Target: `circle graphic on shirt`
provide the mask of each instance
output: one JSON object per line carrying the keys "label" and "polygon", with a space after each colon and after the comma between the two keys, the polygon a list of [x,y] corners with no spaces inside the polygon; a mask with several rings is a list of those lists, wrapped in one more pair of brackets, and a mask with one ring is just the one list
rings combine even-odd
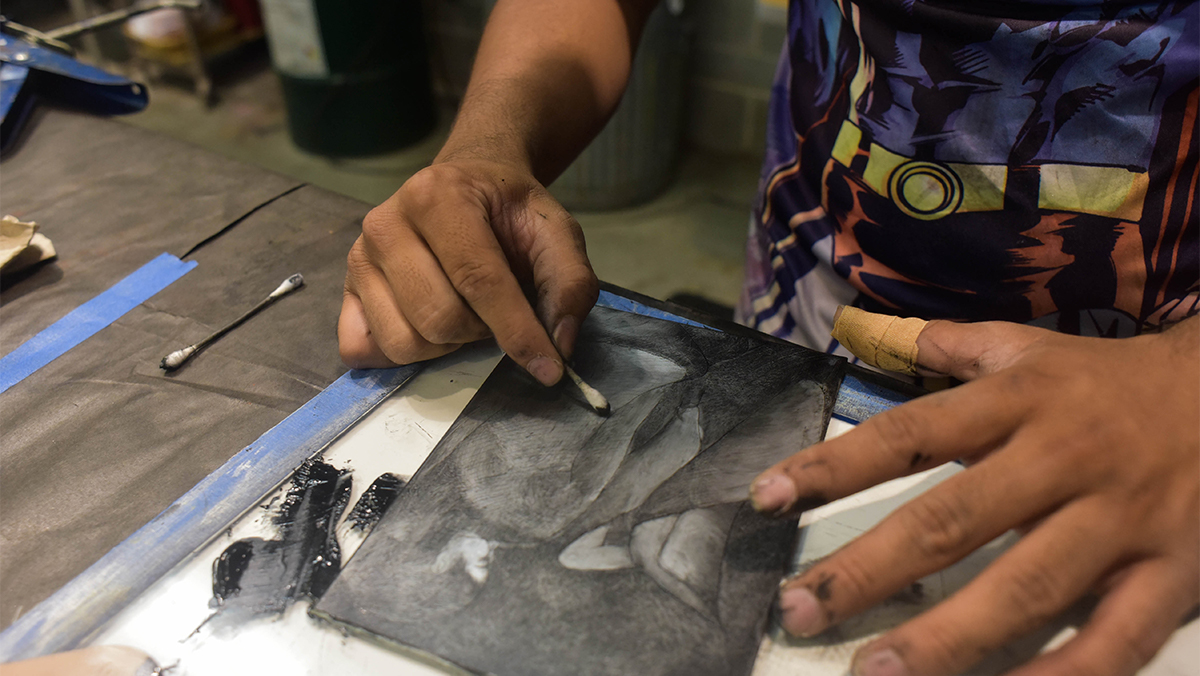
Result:
{"label": "circle graphic on shirt", "polygon": [[892,172],[889,182],[890,197],[903,212],[910,216],[923,220],[933,220],[941,218],[954,212],[961,204],[963,197],[963,188],[961,180],[954,172],[945,166],[929,162],[911,160],[902,164]]}

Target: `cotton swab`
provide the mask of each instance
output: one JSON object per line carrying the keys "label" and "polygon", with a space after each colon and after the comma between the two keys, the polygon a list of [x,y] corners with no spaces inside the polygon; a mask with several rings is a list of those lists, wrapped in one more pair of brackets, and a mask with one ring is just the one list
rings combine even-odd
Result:
{"label": "cotton swab", "polygon": [[590,406],[600,415],[608,415],[610,412],[610,405],[606,398],[597,390],[588,384],[572,369],[568,366],[564,364],[565,371],[583,394]]}
{"label": "cotton swab", "polygon": [[235,328],[255,314],[279,298],[303,286],[304,282],[302,275],[298,273],[288,278],[266,298],[240,317],[202,340],[196,343],[171,353],[162,359],[160,368],[168,372],[175,370],[184,364],[197,352],[226,333]]}

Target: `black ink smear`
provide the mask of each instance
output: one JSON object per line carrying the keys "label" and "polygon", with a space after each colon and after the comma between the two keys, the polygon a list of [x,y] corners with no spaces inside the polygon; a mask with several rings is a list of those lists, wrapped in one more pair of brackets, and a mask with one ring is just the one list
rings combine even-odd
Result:
{"label": "black ink smear", "polygon": [[213,564],[213,599],[210,605],[235,616],[280,614],[298,598],[317,599],[326,591],[340,570],[341,556],[334,529],[349,500],[352,476],[318,460],[307,460],[296,472],[274,522],[278,528],[278,539],[248,538],[231,544]]}
{"label": "black ink smear", "polygon": [[226,599],[239,593],[241,589],[241,577],[254,551],[254,545],[247,540],[238,541],[227,547],[214,564],[213,577],[213,583],[214,599],[218,605],[223,604]]}
{"label": "black ink smear", "polygon": [[385,473],[377,478],[362,495],[348,515],[347,520],[353,530],[367,530],[379,520],[406,485],[404,480],[391,473]]}

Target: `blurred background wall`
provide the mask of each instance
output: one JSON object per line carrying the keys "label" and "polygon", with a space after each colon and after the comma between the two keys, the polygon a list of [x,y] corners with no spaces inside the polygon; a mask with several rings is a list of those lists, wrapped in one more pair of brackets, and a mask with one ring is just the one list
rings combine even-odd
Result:
{"label": "blurred background wall", "polygon": [[[664,0],[664,5],[683,10],[670,24],[687,47],[684,68],[670,70],[682,103],[673,129],[678,139],[664,151],[639,144],[635,125],[610,124],[632,140],[597,140],[586,166],[575,166],[550,190],[566,202],[577,195],[581,180],[603,195],[620,196],[610,180],[629,174],[628,161],[673,153],[669,161],[654,170],[667,172],[653,195],[607,203],[584,200],[570,206],[584,229],[593,264],[600,278],[658,298],[675,298],[727,316],[740,291],[745,231],[754,201],[765,134],[769,90],[786,34],[784,0]],[[71,41],[81,59],[149,83],[151,104],[146,111],[118,119],[372,203],[380,203],[433,158],[444,139],[466,84],[483,28],[495,0],[410,0],[419,11],[438,123],[429,134],[399,151],[359,157],[313,153],[297,147],[288,134],[288,100],[277,67],[273,70],[262,24],[249,15],[270,3],[287,8],[314,3],[352,12],[361,5],[333,0],[207,0],[208,9],[190,17],[202,53],[197,59],[163,18],[148,14],[144,20]],[[44,30],[127,4],[132,0],[5,0],[2,12],[10,19]],[[641,96],[635,103],[647,111],[654,108]]]}

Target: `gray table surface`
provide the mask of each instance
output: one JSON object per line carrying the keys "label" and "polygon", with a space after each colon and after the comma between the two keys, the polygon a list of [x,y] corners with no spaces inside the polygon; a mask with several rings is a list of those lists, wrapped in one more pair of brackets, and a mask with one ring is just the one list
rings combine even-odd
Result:
{"label": "gray table surface", "polygon": [[[0,395],[0,628],[6,627],[164,509],[231,456],[294,411],[345,372],[336,352],[336,327],[347,250],[358,235],[368,205],[114,121],[66,111],[41,110],[23,143],[0,162],[3,212],[36,222],[57,247],[58,259],[26,274],[4,279],[0,295],[0,357],[165,251],[180,257],[198,243],[220,234],[186,258],[199,266],[103,330]],[[174,374],[164,374],[157,365],[165,354],[199,339],[241,314],[296,271],[305,275],[306,287],[263,311]]]}

